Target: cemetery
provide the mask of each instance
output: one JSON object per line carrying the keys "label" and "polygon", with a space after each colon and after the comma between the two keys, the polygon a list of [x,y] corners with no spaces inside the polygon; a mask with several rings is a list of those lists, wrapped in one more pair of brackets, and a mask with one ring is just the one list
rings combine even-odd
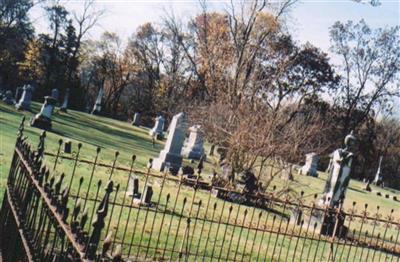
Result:
{"label": "cemetery", "polygon": [[[322,219],[313,218],[313,214],[328,212],[311,205],[324,199],[324,192],[331,194],[329,190],[323,188],[328,175],[322,172],[316,177],[294,174],[295,181],[301,193],[302,212],[299,216],[298,207],[292,202],[273,194],[283,181],[277,180],[275,186],[261,195],[240,200],[243,191],[212,187],[211,181],[214,163],[218,158],[208,156],[203,165],[192,164],[194,171],[201,174],[202,183],[197,179],[187,179],[167,168],[158,173],[160,167],[153,168],[154,160],[150,164],[149,159],[157,159],[173,140],[172,136],[163,141],[157,140],[155,149],[151,145],[151,139],[148,133],[149,128],[137,127],[130,124],[69,110],[68,117],[62,112],[57,110],[52,116],[52,132],[46,133],[43,161],[44,159],[52,174],[46,178],[54,187],[59,182],[65,185],[69,181],[71,187],[70,198],[77,195],[87,199],[80,206],[81,211],[86,209],[90,213],[104,194],[103,189],[108,177],[113,179],[115,196],[110,194],[111,202],[118,203],[122,206],[109,206],[113,209],[107,232],[112,228],[115,233],[112,238],[138,245],[145,245],[142,249],[123,247],[121,253],[128,256],[151,257],[156,255],[152,250],[145,247],[159,246],[160,250],[164,249],[164,256],[178,257],[185,238],[187,222],[164,213],[169,207],[170,211],[193,216],[194,230],[189,248],[194,252],[188,259],[195,259],[196,255],[212,252],[222,257],[238,256],[246,260],[257,260],[256,256],[284,257],[291,252],[298,252],[305,247],[310,256],[330,256],[329,252],[322,252],[318,255],[319,245],[325,249],[325,237],[317,237],[318,227],[322,226]],[[357,215],[363,216],[362,210],[370,210],[371,219],[379,219],[393,215],[392,210],[395,200],[368,194],[368,208],[364,206],[366,193],[362,191],[363,182],[351,180],[343,210],[347,214],[342,223],[348,229],[346,238],[342,229],[340,241],[357,241],[351,239],[358,236],[358,241],[367,241],[350,230],[362,229],[381,235],[382,241],[396,233],[396,227],[386,231],[382,228],[374,228],[373,224],[357,220]],[[3,103],[0,107],[6,119],[1,123],[7,127],[10,142],[6,148],[11,155],[15,145],[12,138],[17,132],[21,116],[34,119],[41,108],[40,104],[32,103],[32,112],[20,111]],[[293,251],[295,243],[299,241],[280,238],[279,233],[275,233],[285,229],[287,234],[298,234],[297,230],[307,232],[310,243],[300,241],[299,251]],[[233,246],[224,245],[223,242],[229,242],[229,231],[240,235],[240,221],[250,228],[242,231],[248,240],[248,244],[233,241]],[[40,144],[41,129],[31,127],[27,120],[24,125],[24,134],[32,141],[32,145]],[[89,137],[77,128],[85,123],[93,125],[93,132],[97,135]],[[338,256],[357,256],[357,248],[352,250],[338,248]],[[276,248],[266,251],[260,241],[264,237],[271,243],[278,243]],[[145,228],[151,232],[151,241],[142,239],[143,233],[131,233]],[[398,197],[399,192],[380,188],[380,192]],[[161,225],[169,225],[170,234],[166,235],[161,234]],[[259,215],[267,221],[258,233]],[[69,200],[70,212],[80,203]],[[198,240],[209,238],[210,244],[197,244]],[[190,159],[184,157],[183,164],[190,165]],[[246,252],[246,247],[255,249],[251,254]],[[225,220],[230,226],[218,225]],[[178,242],[173,247],[173,242],[168,235]],[[127,219],[135,223],[123,224]],[[9,169],[10,161],[3,166]],[[358,256],[365,251],[361,247]],[[140,209],[131,211],[130,206]],[[60,191],[61,186],[56,187],[55,191]],[[109,136],[108,132],[112,132],[114,136]],[[217,230],[217,235],[210,234]],[[112,130],[111,126],[120,128]],[[375,191],[378,187],[371,185]],[[86,229],[90,232],[89,223]],[[182,149],[184,141],[180,141]],[[6,179],[1,180],[3,186]],[[170,250],[178,250],[171,254]],[[379,257],[383,255],[375,251]],[[129,143],[125,142],[128,136]],[[350,223],[349,216],[353,217]]]}
{"label": "cemetery", "polygon": [[264,1],[260,0],[239,1],[159,2],[114,2],[84,0],[80,2],[17,0],[0,5],[0,262],[41,261],[55,262],[212,261],[400,261],[400,70],[400,27],[396,21],[398,3],[377,0],[316,3],[297,0]]}

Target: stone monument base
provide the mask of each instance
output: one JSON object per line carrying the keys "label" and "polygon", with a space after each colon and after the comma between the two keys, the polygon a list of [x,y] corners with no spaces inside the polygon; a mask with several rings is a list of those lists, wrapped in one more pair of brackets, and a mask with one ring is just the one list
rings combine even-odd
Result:
{"label": "stone monument base", "polygon": [[[292,223],[300,225],[303,219],[303,228],[312,231],[314,230],[314,226],[316,225],[315,232],[322,235],[327,236],[332,236],[333,234],[337,237],[343,239],[347,237],[348,228],[344,225],[345,219],[345,214],[342,212],[336,213],[336,211],[332,209],[325,212],[321,210],[313,210],[312,214],[304,214],[302,210],[298,209],[293,209],[291,216]],[[334,230],[336,225],[336,231]]]}
{"label": "stone monument base", "polygon": [[159,157],[153,160],[152,168],[158,171],[163,171],[167,163],[171,169],[172,167],[172,171],[177,173],[179,170],[182,164],[182,156],[180,155],[173,154],[166,152],[163,149],[160,153]]}
{"label": "stone monument base", "polygon": [[40,114],[37,114],[31,121],[31,126],[46,130],[51,130],[52,128],[52,126],[51,119],[48,118]]}

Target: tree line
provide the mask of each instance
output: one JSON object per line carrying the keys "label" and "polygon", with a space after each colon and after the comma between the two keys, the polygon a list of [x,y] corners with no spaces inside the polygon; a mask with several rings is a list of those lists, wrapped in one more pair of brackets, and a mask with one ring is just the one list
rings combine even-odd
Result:
{"label": "tree line", "polygon": [[[146,23],[138,27],[129,39],[122,39],[114,32],[104,32],[100,39],[87,39],[87,34],[102,17],[103,11],[95,9],[94,2],[86,1],[81,13],[71,13],[59,2],[36,3],[31,0],[1,0],[0,15],[0,86],[14,91],[16,87],[30,82],[35,88],[34,99],[39,101],[54,88],[58,88],[63,95],[68,87],[71,91],[70,106],[78,110],[87,110],[92,107],[99,89],[104,89],[103,105],[104,115],[125,120],[131,119],[135,112],[141,112],[144,122],[151,126],[154,117],[159,114],[169,117],[180,111],[188,112],[190,121],[202,125],[208,141],[218,146],[235,174],[247,169],[255,170],[268,183],[274,176],[265,172],[267,163],[278,162],[282,164],[303,162],[305,153],[315,152],[324,156],[343,144],[344,137],[353,129],[357,135],[359,144],[353,177],[372,179],[377,168],[379,157],[383,156],[383,168],[385,180],[400,187],[400,124],[398,118],[393,117],[393,99],[399,96],[400,44],[399,27],[371,29],[365,21],[337,22],[330,27],[331,53],[340,63],[334,66],[329,55],[309,43],[301,44],[295,41],[287,28],[286,15],[295,4],[296,0],[273,1],[245,1],[228,5],[225,11],[210,11],[205,2],[200,2],[201,11],[186,22],[167,12],[158,24]],[[36,34],[28,13],[35,4],[40,4],[44,8],[50,32]],[[327,163],[326,157],[321,160],[321,166]]]}

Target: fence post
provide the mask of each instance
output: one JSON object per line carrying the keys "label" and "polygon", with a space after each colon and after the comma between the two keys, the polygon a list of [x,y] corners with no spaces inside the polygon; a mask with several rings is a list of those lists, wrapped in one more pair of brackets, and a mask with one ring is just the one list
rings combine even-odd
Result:
{"label": "fence post", "polygon": [[96,257],[96,253],[99,242],[100,242],[101,232],[105,225],[105,218],[107,215],[108,211],[108,207],[110,195],[112,193],[113,189],[113,182],[109,181],[107,186],[106,189],[106,193],[103,198],[97,210],[97,216],[93,222],[92,224],[93,228],[93,231],[89,239],[89,241],[85,251],[85,255],[87,259],[94,260]]}

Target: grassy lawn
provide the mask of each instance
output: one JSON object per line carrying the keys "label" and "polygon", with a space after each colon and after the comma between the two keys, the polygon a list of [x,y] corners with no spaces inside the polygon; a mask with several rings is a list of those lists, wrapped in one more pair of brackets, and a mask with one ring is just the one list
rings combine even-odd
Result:
{"label": "grassy lawn", "polygon": [[[308,252],[312,256],[324,257],[325,243],[286,238],[276,241],[277,234],[262,233],[255,230],[240,230],[240,227],[229,225],[220,225],[201,220],[212,216],[211,207],[216,204],[215,217],[222,222],[243,223],[248,226],[257,223],[257,216],[262,210],[230,203],[216,198],[210,198],[209,192],[198,190],[195,199],[193,189],[185,187],[177,195],[177,184],[171,181],[166,181],[164,187],[161,179],[151,178],[146,182],[154,187],[153,201],[161,203],[155,210],[142,210],[132,209],[131,215],[127,211],[130,204],[125,195],[128,177],[126,171],[115,170],[111,178],[119,188],[114,200],[124,207],[118,206],[110,214],[110,227],[117,236],[117,241],[139,243],[144,245],[175,248],[169,236],[178,236],[175,249],[184,242],[184,231],[186,224],[171,213],[164,215],[163,210],[168,210],[178,214],[197,214],[192,223],[198,224],[189,235],[189,241],[184,244],[189,246],[192,253],[199,246],[199,254],[218,254],[223,259],[233,259],[231,252],[224,242],[231,238],[232,250],[238,250],[236,259],[257,260],[257,249],[263,254],[261,260],[276,258],[280,252],[284,258],[286,253],[297,261],[306,261]],[[132,154],[136,154],[135,169],[145,171],[149,158],[155,158],[163,147],[163,142],[157,141],[154,149],[147,128],[134,127],[128,123],[69,110],[68,113],[56,112],[53,118],[53,132],[47,132],[46,145],[46,152],[57,152],[59,139],[72,140],[73,150],[76,154],[78,142],[83,144],[80,154],[80,158],[93,161],[96,157],[96,147],[101,149],[98,162],[112,164],[115,157],[115,152],[119,151],[117,166],[130,167]],[[35,102],[32,107],[33,113],[17,111],[12,107],[0,102],[0,200],[1,202],[13,152],[17,131],[22,115],[26,116],[28,121],[41,107]],[[380,205],[380,212],[384,218],[390,214],[390,210],[399,206],[399,202],[383,197],[387,194],[400,196],[398,191],[371,187],[383,194],[382,198],[373,193],[369,193],[363,190],[364,184],[358,181],[351,180],[345,203],[345,209],[351,208],[353,201],[357,202],[357,209],[361,212],[366,202],[372,215]],[[103,189],[111,172],[109,168],[98,167],[93,171],[91,165],[81,163],[77,165],[71,194],[84,196],[87,191],[93,200],[99,191],[101,197],[104,193]],[[306,199],[311,201],[314,194],[320,194],[325,184],[326,174],[321,172],[318,178],[294,175],[295,180],[290,186],[297,192],[304,191]],[[65,181],[69,181],[74,161],[59,159],[57,166],[51,173],[58,178],[62,172],[66,175]],[[29,126],[27,120],[24,134],[36,146],[41,130]],[[206,164],[203,174],[206,178],[214,167],[214,159],[210,158]],[[260,224],[269,226],[273,223],[279,224],[281,219],[272,222],[272,216],[267,219],[264,211]],[[354,247],[351,251],[341,247],[338,251],[362,259]],[[293,251],[296,241],[303,248],[310,251],[301,253],[304,257]],[[288,182],[278,178],[271,184],[281,187]],[[49,168],[53,169],[54,157],[45,156]],[[282,227],[292,231],[292,225],[283,223]],[[276,247],[267,247],[269,242],[278,243]],[[146,256],[146,251],[138,249],[139,255]],[[94,203],[88,201],[87,206],[91,211]],[[81,188],[78,183],[80,177],[84,178]],[[140,176],[140,185],[144,184],[145,178]],[[128,233],[125,237],[122,227],[126,227]],[[167,203],[166,195],[171,195],[171,201]],[[130,252],[128,247],[123,247],[124,253]],[[153,250],[149,252],[153,255],[160,252]],[[393,235],[397,231],[390,231],[387,235]],[[102,184],[98,189],[97,184],[100,179]],[[118,221],[122,221],[122,226],[118,227]],[[93,182],[89,177],[94,173]],[[397,209],[394,216],[399,217]],[[372,230],[372,226],[368,224],[367,228]],[[247,209],[247,217],[243,214]],[[201,199],[202,207],[198,206]],[[72,210],[73,203],[69,203]],[[231,205],[233,212],[229,212]],[[249,239],[245,243],[243,239]],[[187,165],[188,160],[184,160]]]}

